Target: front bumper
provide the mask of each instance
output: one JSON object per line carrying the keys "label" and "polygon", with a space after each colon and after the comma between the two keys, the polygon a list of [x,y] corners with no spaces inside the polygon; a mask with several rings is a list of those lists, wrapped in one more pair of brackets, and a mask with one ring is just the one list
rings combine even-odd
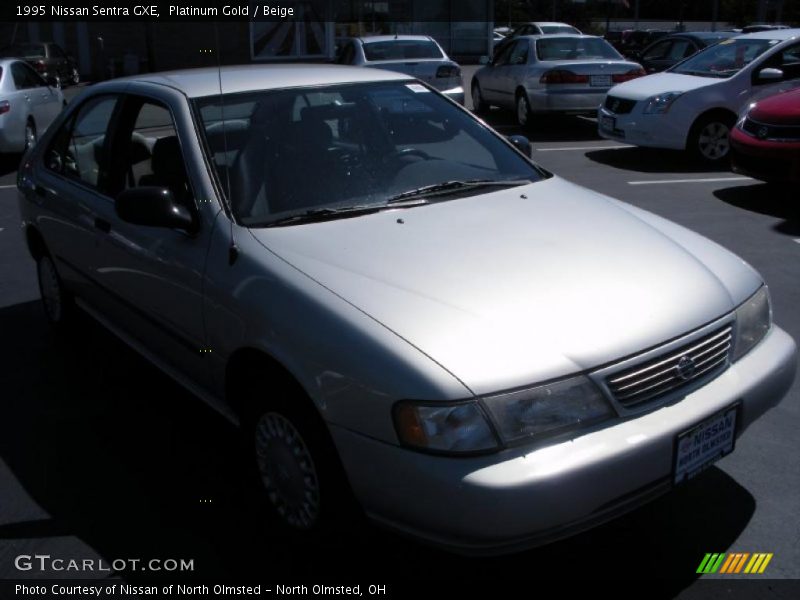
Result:
{"label": "front bumper", "polygon": [[731,134],[731,154],[732,170],[737,173],[752,177],[763,181],[774,182],[800,182],[800,141],[780,142],[757,139],[735,127]]}
{"label": "front bumper", "polygon": [[597,110],[598,126],[598,132],[600,136],[607,139],[623,141],[638,146],[681,150],[685,149],[689,128],[669,115],[645,115],[640,106],[644,102],[637,102],[637,106],[630,113],[622,114],[614,113],[602,106]]}
{"label": "front bumper", "polygon": [[370,517],[397,530],[458,552],[474,554],[488,554],[515,551],[560,539],[620,515],[670,490],[675,436],[733,403],[741,402],[739,433],[770,408],[776,405],[792,384],[797,366],[796,343],[775,325],[758,346],[716,378],[677,403],[561,443],[538,449],[514,448],[489,456],[457,458],[426,455],[384,443],[336,426],[330,427],[354,492]]}

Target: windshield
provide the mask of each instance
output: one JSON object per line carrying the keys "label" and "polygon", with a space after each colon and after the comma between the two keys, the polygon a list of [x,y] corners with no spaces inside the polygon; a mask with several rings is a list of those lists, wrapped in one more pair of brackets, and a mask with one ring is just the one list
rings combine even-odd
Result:
{"label": "windshield", "polygon": [[559,61],[593,59],[621,59],[621,55],[607,42],[600,38],[556,37],[539,39],[536,43],[538,59],[542,61]]}
{"label": "windshield", "polygon": [[406,192],[455,181],[537,181],[546,176],[476,119],[421,84],[409,82],[379,82],[375,83],[263,91],[223,95],[224,123],[219,94],[194,101],[214,166],[223,185],[229,181],[231,206],[241,223],[251,226],[265,225],[280,218],[317,209],[380,206]]}
{"label": "windshield", "polygon": [[17,45],[7,46],[0,50],[0,54],[3,56],[7,56],[28,58],[45,57],[45,50],[43,44],[19,44]]}
{"label": "windshield", "polygon": [[581,32],[577,29],[571,26],[563,25],[541,25],[540,28],[543,34],[580,34]]}
{"label": "windshield", "polygon": [[768,49],[777,44],[778,40],[731,38],[703,50],[672,68],[671,71],[676,73],[710,77],[728,78],[737,73],[748,64]]}
{"label": "windshield", "polygon": [[411,59],[440,59],[444,56],[436,43],[432,41],[420,40],[392,40],[388,41],[366,43],[363,45],[366,61],[406,60]]}

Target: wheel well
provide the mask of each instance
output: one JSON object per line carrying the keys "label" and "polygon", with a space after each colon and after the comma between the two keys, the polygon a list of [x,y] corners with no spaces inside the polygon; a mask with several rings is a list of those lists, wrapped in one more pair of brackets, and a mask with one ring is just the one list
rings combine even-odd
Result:
{"label": "wheel well", "polygon": [[33,259],[37,261],[43,256],[49,254],[45,243],[40,233],[33,226],[28,226],[26,229],[25,234],[28,250]]}
{"label": "wheel well", "polygon": [[522,95],[527,96],[527,92],[524,88],[520,86],[515,91],[515,98],[518,98]]}
{"label": "wheel well", "polygon": [[[250,408],[248,400],[250,390],[254,384],[251,378],[256,374],[261,382],[269,382],[269,389],[290,390],[297,393],[298,399],[306,399],[310,406],[317,412],[312,402],[297,379],[281,364],[265,352],[252,348],[242,348],[234,352],[227,362],[225,380],[225,388],[226,398],[232,407],[240,417],[246,417]],[[269,398],[266,391],[258,400],[268,402]]]}
{"label": "wheel well", "polygon": [[715,108],[706,111],[697,117],[693,123],[687,140],[687,144],[690,143],[699,126],[700,123],[709,118],[716,117],[724,118],[729,121],[736,121],[736,115],[734,112],[724,108]]}

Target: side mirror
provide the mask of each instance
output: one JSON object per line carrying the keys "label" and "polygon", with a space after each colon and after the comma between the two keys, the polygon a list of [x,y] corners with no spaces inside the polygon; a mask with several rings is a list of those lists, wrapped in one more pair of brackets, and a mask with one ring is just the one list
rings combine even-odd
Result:
{"label": "side mirror", "polygon": [[57,89],[61,87],[60,82],[60,80],[55,76],[51,75],[46,77],[46,82],[49,87],[55,88]]}
{"label": "side mirror", "polygon": [[115,207],[117,215],[124,221],[138,225],[178,229],[192,231],[194,227],[194,221],[189,211],[184,207],[175,202],[172,192],[167,188],[151,186],[142,186],[122,191],[116,198]]}
{"label": "side mirror", "polygon": [[526,156],[530,158],[531,157],[532,149],[531,143],[527,137],[520,135],[512,135],[507,137],[508,141],[516,148]]}
{"label": "side mirror", "polygon": [[758,80],[763,81],[773,81],[782,80],[784,77],[784,73],[781,69],[775,68],[764,68],[759,71],[758,76]]}
{"label": "side mirror", "polygon": [[484,55],[479,58],[479,64],[485,66],[489,64],[491,64],[491,60],[489,56]]}

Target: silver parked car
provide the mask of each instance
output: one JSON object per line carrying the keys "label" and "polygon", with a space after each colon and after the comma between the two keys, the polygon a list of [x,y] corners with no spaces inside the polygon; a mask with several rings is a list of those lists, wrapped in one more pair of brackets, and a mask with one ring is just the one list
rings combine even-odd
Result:
{"label": "silver parked car", "polygon": [[521,126],[527,125],[532,114],[591,114],[596,112],[606,93],[613,85],[645,75],[641,65],[623,58],[606,40],[595,36],[577,35],[547,35],[543,36],[524,36],[515,39],[502,50],[493,61],[475,73],[471,87],[473,105],[477,113],[483,113],[493,105],[513,109]]}
{"label": "silver parked car", "polygon": [[0,153],[20,153],[31,147],[61,111],[65,103],[61,90],[51,86],[24,61],[15,59],[0,59]]}
{"label": "silver parked car", "polygon": [[460,66],[450,59],[438,43],[432,37],[417,35],[393,35],[345,39],[342,43],[337,59],[338,64],[369,67],[404,73],[425,82],[460,104],[464,104],[465,97]]}
{"label": "silver parked car", "polygon": [[674,223],[553,176],[463,108],[401,73],[316,65],[204,68],[97,83],[78,97],[31,153],[19,171],[21,222],[38,271],[45,311],[52,323],[66,329],[77,304],[167,373],[244,427],[267,505],[292,529],[315,530],[336,519],[352,496],[374,521],[466,553],[507,551],[552,540],[611,518],[679,485],[734,449],[735,439],[783,396],[795,378],[796,343],[771,321],[770,297],[760,275],[729,251]]}

